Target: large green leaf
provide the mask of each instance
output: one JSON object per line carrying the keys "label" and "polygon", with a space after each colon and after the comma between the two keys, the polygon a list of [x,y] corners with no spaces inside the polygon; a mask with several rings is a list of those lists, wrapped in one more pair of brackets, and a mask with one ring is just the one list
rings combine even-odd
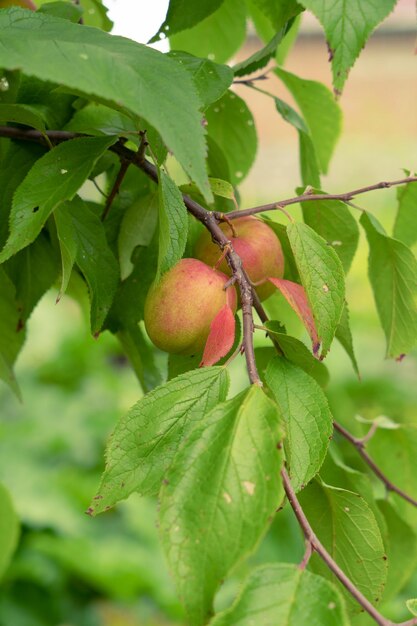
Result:
{"label": "large green leaf", "polygon": [[303,342],[289,335],[283,333],[281,325],[275,321],[270,321],[265,323],[268,333],[278,344],[285,358],[301,368],[310,376],[314,378],[322,387],[326,386],[329,380],[329,373],[324,363],[315,358],[311,352]]}
{"label": "large green leaf", "polygon": [[286,437],[284,441],[284,445],[292,483],[296,490],[302,489],[318,472],[325,458],[333,430],[332,417],[325,395],[315,380],[307,374],[300,368],[281,357],[276,357],[270,363],[266,371],[266,381],[277,403],[284,422],[286,426]]}
{"label": "large green leaf", "polygon": [[417,240],[417,213],[416,209],[417,203],[417,183],[410,183],[397,189],[398,208],[394,227],[393,236],[409,246],[413,245]]}
{"label": "large green leaf", "polygon": [[203,625],[212,612],[213,597],[218,587],[231,568],[254,548],[267,529],[269,520],[280,503],[283,495],[280,473],[282,454],[276,447],[281,437],[277,408],[258,386],[254,386],[249,390],[215,408],[198,423],[179,451],[167,475],[167,479],[161,491],[160,525],[162,540],[179,593],[189,615],[191,624]]}
{"label": "large green leaf", "polygon": [[18,541],[19,531],[19,522],[13,506],[12,501],[8,492],[2,484],[0,484],[0,578],[2,577],[8,566]]}
{"label": "large green leaf", "polygon": [[230,170],[230,183],[239,184],[247,174],[255,158],[257,147],[257,136],[253,117],[245,102],[232,91],[228,91],[221,99],[209,107],[206,112],[206,117],[208,124],[208,134],[222,150],[227,159]]}
{"label": "large green leaf", "polygon": [[31,170],[15,192],[10,217],[10,234],[5,246],[0,254],[1,263],[32,242],[38,235],[50,214],[64,201],[72,199],[80,187],[89,175],[94,165],[107,148],[115,142],[115,137],[98,137],[96,138],[77,138],[59,145],[36,161]]}
{"label": "large green leaf", "polygon": [[151,43],[176,33],[194,26],[209,16],[219,8],[224,0],[200,0],[196,2],[193,0],[170,0],[166,16],[164,21],[159,28],[157,32],[150,41]]}
{"label": "large green leaf", "polygon": [[13,371],[13,365],[15,360],[24,340],[16,298],[16,291],[13,284],[2,267],[0,267],[0,378],[6,382],[19,397],[19,389]]}
{"label": "large green leaf", "polygon": [[[84,28],[61,19],[13,8],[0,13],[0,36],[2,43],[0,51],[0,66],[9,69],[19,68],[26,73],[56,83],[77,94],[81,94],[133,115],[145,118],[161,135],[164,141],[180,162],[186,172],[196,183],[207,200],[211,200],[205,165],[205,153],[204,132],[199,111],[199,100],[188,72],[177,63],[160,52],[124,38],[112,36],[92,28]],[[169,84],[169,97],[165,96]]]}
{"label": "large green leaf", "polygon": [[326,174],[341,129],[342,119],[342,113],[332,94],[325,85],[316,81],[306,80],[277,67],[274,71],[279,78],[291,93],[300,109],[309,130],[317,155],[321,171]]}
{"label": "large green leaf", "polygon": [[324,239],[320,236],[307,225],[298,223],[291,223],[287,228],[287,232],[300,276],[302,284],[305,288],[316,325],[319,338],[322,343],[322,356],[326,354],[331,344],[341,317],[344,305],[345,291],[344,271],[341,262],[334,249],[326,244]]}
{"label": "large green leaf", "polygon": [[295,17],[305,9],[295,0],[281,0],[278,2],[275,0],[252,0],[254,5],[268,18],[275,30],[278,30],[285,26],[288,21]]}
{"label": "large green leaf", "polygon": [[360,221],[366,232],[369,245],[369,276],[374,294],[377,309],[386,338],[387,348],[386,353],[388,357],[399,358],[406,354],[415,346],[417,339],[417,261],[408,247],[400,241],[390,238],[376,219],[369,214],[363,212]]}
{"label": "large green leaf", "polygon": [[112,304],[119,282],[119,271],[117,262],[107,243],[102,222],[77,195],[72,202],[67,202],[56,210],[55,216],[62,253],[63,260],[70,249],[70,262],[75,260],[84,276],[89,287],[91,303],[91,329],[93,334],[99,332]]}
{"label": "large green leaf", "polygon": [[330,51],[333,71],[333,82],[336,92],[341,92],[350,70],[372,32],[376,27],[393,9],[397,0],[360,0],[301,0],[301,3],[315,15],[323,26]]}
{"label": "large green leaf", "polygon": [[247,579],[241,592],[231,607],[219,614],[210,622],[210,626],[277,626],[348,626],[349,622],[347,616],[343,598],[336,588],[323,578],[291,564],[278,563],[260,567],[254,570]]}
{"label": "large green leaf", "polygon": [[171,49],[185,51],[199,57],[207,58],[218,63],[225,63],[234,55],[244,42],[246,34],[246,4],[240,0],[224,0],[219,8],[212,14],[192,28],[170,37],[170,43]]}
{"label": "large green leaf", "polygon": [[285,28],[283,28],[278,31],[264,47],[254,53],[248,58],[232,67],[235,75],[236,76],[245,76],[253,73],[265,67],[269,61],[275,54],[278,46],[282,40],[285,34]]}
{"label": "large green leaf", "polygon": [[33,127],[41,132],[45,132],[45,123],[41,115],[34,109],[28,105],[14,104],[0,104],[0,123],[11,122]]}
{"label": "large green leaf", "polygon": [[[348,272],[355,254],[357,248],[359,237],[359,229],[356,221],[350,212],[348,208],[343,202],[327,200],[317,201],[310,201],[301,203],[304,221],[314,230],[325,239],[328,244],[334,248],[342,263],[345,273]],[[299,188],[296,193],[303,194],[303,189]],[[316,189],[313,193],[324,193]]]}
{"label": "large green leaf", "polygon": [[142,495],[157,494],[178,448],[199,421],[204,422],[206,413],[225,398],[228,390],[228,374],[223,367],[211,367],[197,370],[181,375],[147,394],[119,421],[109,442],[106,454],[106,466],[99,489],[90,509],[92,514],[97,514],[109,508],[135,491],[139,491]]}
{"label": "large green leaf", "polygon": [[[363,498],[356,493],[336,488],[314,481],[299,495],[301,505],[314,531],[326,549],[345,573],[358,588],[373,604],[378,603],[381,599],[387,575],[387,566],[384,547],[378,524],[372,511]],[[334,580],[333,575],[317,555],[313,555],[311,562],[313,569],[325,577]]]}
{"label": "large green leaf", "polygon": [[188,220],[187,211],[183,200],[182,195],[177,186],[167,174],[160,169],[159,177],[159,239],[158,275],[161,275],[167,271],[180,260],[184,252],[187,239],[188,225]]}

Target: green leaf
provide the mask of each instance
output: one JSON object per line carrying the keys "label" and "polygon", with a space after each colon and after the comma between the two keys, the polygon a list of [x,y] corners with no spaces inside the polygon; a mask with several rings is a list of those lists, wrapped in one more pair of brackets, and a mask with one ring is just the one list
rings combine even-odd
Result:
{"label": "green leaf", "polygon": [[243,76],[251,74],[260,69],[266,66],[269,61],[275,54],[278,46],[282,40],[285,34],[285,28],[280,29],[264,47],[257,51],[248,58],[241,62],[233,66],[233,71],[236,76]]}
{"label": "green leaf", "polygon": [[393,233],[394,238],[398,239],[408,246],[412,246],[417,240],[417,213],[415,208],[417,205],[417,183],[410,183],[397,189],[398,208]]}
{"label": "green leaf", "polygon": [[1,263],[32,242],[38,235],[50,214],[63,202],[72,198],[86,179],[97,161],[107,148],[115,142],[116,138],[100,137],[98,138],[79,138],[68,141],[59,145],[36,161],[31,170],[15,192],[10,217],[10,234],[5,246],[0,254]]}
{"label": "green leaf", "polygon": [[278,67],[274,72],[292,94],[303,116],[311,135],[322,173],[327,173],[330,160],[341,131],[342,117],[341,109],[335,101],[333,95],[326,86],[319,82],[303,79]]}
{"label": "green leaf", "polygon": [[[201,57],[220,63],[225,63],[237,52],[245,40],[246,32],[246,5],[240,0],[224,0],[217,10],[193,28],[170,37],[170,48],[176,50],[183,50],[196,56]],[[193,6],[199,4],[193,2]]]}
{"label": "green leaf", "polygon": [[376,219],[369,214],[363,212],[360,221],[366,232],[369,245],[368,271],[380,320],[386,337],[387,348],[386,353],[387,357],[400,358],[414,347],[417,339],[417,310],[416,306],[417,292],[417,261],[407,246],[398,240],[390,238]]}
{"label": "green leaf", "polygon": [[150,39],[149,43],[153,43],[168,36],[186,29],[190,29],[212,14],[222,5],[224,0],[200,0],[198,2],[183,0],[170,0],[166,17],[164,21],[159,28],[156,34]]}
{"label": "green leaf", "polygon": [[168,55],[179,63],[190,72],[204,109],[211,104],[216,101],[224,94],[231,84],[233,80],[233,71],[230,67],[216,63],[208,59],[202,59],[181,51],[172,51]]}
{"label": "green leaf", "polygon": [[8,225],[13,196],[16,189],[25,177],[31,168],[34,162],[44,153],[44,149],[40,146],[22,143],[8,142],[8,147],[3,158],[0,162],[0,246],[2,248],[8,236]]}
{"label": "green leaf", "polygon": [[301,368],[318,382],[320,386],[325,387],[329,380],[329,373],[324,363],[315,358],[303,342],[289,335],[282,333],[282,328],[278,321],[267,321],[265,325],[273,339],[277,342],[285,358]]}
{"label": "green leaf", "polygon": [[265,375],[267,383],[277,403],[286,427],[286,436],[284,443],[292,484],[297,491],[304,488],[307,483],[317,474],[325,458],[333,430],[332,417],[325,395],[315,380],[308,375],[305,371],[281,357],[276,357],[270,362]]}
{"label": "green leaf", "polygon": [[162,377],[160,372],[155,363],[155,352],[149,344],[145,340],[143,331],[138,324],[128,324],[117,331],[117,336],[125,352],[140,383],[142,388],[145,393],[149,392],[162,383]]}
{"label": "green leaf", "polygon": [[302,284],[306,291],[316,324],[319,337],[322,342],[322,356],[326,355],[333,339],[343,311],[345,294],[345,285],[343,267],[334,249],[328,246],[324,240],[307,225],[298,223],[291,223],[287,228],[288,236],[300,276]]}
{"label": "green leaf", "polygon": [[[300,502],[312,528],[325,548],[358,589],[374,604],[380,602],[387,576],[387,567],[384,547],[380,531],[374,515],[365,500],[356,493],[321,484],[314,480],[299,496]],[[314,570],[326,578],[335,579],[327,566],[314,554],[310,562]],[[351,597],[346,594],[352,603]]]}
{"label": "green leaf", "polygon": [[295,17],[305,9],[295,0],[281,0],[277,2],[274,0],[253,0],[253,3],[269,20],[276,31],[284,27],[288,21]]}
{"label": "green leaf", "polygon": [[110,32],[113,26],[113,22],[107,17],[108,9],[103,5],[102,0],[79,0],[84,10],[83,17],[84,25],[94,26],[108,32]]}
{"label": "green leaf", "polygon": [[[346,275],[349,270],[356,251],[359,239],[359,229],[356,221],[345,204],[339,201],[328,200],[316,201],[313,200],[301,203],[304,221],[334,248],[342,263]],[[304,189],[298,188],[297,194],[303,193]],[[313,190],[312,194],[324,192],[318,190]]]}
{"label": "green leaf", "polygon": [[417,616],[417,599],[408,599],[406,602],[407,609],[409,610],[412,615]]}
{"label": "green leaf", "polygon": [[256,623],[263,626],[299,626],[303,624],[326,626],[348,626],[349,622],[347,616],[343,598],[336,588],[323,578],[291,564],[278,563],[259,567],[250,574],[240,594],[235,601],[232,607],[219,614],[210,622],[210,626],[252,626]]}
{"label": "green leaf", "polygon": [[176,185],[168,175],[162,170],[160,170],[158,191],[159,201],[159,241],[158,276],[162,275],[177,263],[181,258],[184,252],[187,239],[188,225],[187,211],[183,201],[181,193]]}
{"label": "green leaf", "polygon": [[57,252],[50,243],[49,238],[42,233],[33,243],[7,261],[3,266],[16,288],[16,299],[20,313],[19,318],[19,327],[23,327],[35,306],[43,295],[52,285],[57,278],[59,257]]}
{"label": "green leaf", "polygon": [[45,124],[41,115],[33,108],[29,105],[15,104],[0,104],[0,123],[11,122],[33,127],[43,133],[45,132]]}
{"label": "green leaf", "polygon": [[336,331],[335,336],[345,350],[351,361],[354,371],[360,379],[360,374],[359,369],[354,350],[352,333],[351,332],[349,316],[349,310],[346,302],[338,325]]}
{"label": "green leaf", "polygon": [[13,506],[12,501],[8,492],[4,486],[0,483],[0,580],[9,564],[14,551],[18,543],[19,531],[19,522]]}
{"label": "green leaf", "polygon": [[387,581],[384,593],[384,602],[398,594],[413,574],[417,564],[417,536],[414,528],[401,519],[393,506],[388,501],[380,500],[378,505],[383,514],[387,527],[387,534],[385,540],[387,545],[388,567],[388,574]]}
{"label": "green leaf", "polygon": [[94,135],[121,135],[133,139],[138,136],[139,130],[141,130],[139,123],[126,114],[101,104],[93,102],[76,111],[71,119],[65,126],[65,130],[72,132]]}
{"label": "green leaf", "polygon": [[266,531],[270,519],[284,496],[280,476],[282,457],[277,445],[281,437],[277,408],[258,386],[253,385],[249,390],[216,407],[197,424],[180,449],[169,471],[161,492],[160,526],[163,545],[182,601],[185,606],[192,624],[199,625],[204,624],[212,612],[213,597],[220,583],[235,564],[252,551]]}
{"label": "green leaf", "polygon": [[194,426],[200,421],[205,421],[207,412],[225,398],[228,390],[228,373],[223,367],[212,367],[197,370],[181,375],[147,394],[119,421],[109,442],[106,453],[106,466],[97,495],[93,501],[90,512],[95,515],[109,508],[135,491],[139,491],[142,495],[156,495],[159,490],[179,446],[189,435]]}
{"label": "green leaf", "polygon": [[77,23],[83,15],[83,10],[81,6],[64,1],[58,1],[52,2],[48,2],[39,7],[38,12],[46,14],[56,17],[68,20],[72,22]]}
{"label": "green leaf", "polygon": [[19,388],[13,372],[13,365],[23,343],[25,337],[19,322],[20,318],[16,299],[15,287],[2,267],[0,267],[0,378],[5,381],[20,399],[20,393]]}
{"label": "green leaf", "polygon": [[220,148],[226,157],[230,170],[230,182],[235,185],[240,183],[249,171],[255,158],[257,147],[257,136],[253,117],[245,102],[233,92],[228,91],[221,99],[207,109],[206,114],[208,125],[208,134]]}
{"label": "green leaf", "polygon": [[365,45],[368,38],[376,27],[393,9],[398,0],[380,0],[376,3],[372,0],[312,0],[302,0],[303,6],[309,10],[317,17],[324,29],[331,56],[333,76],[333,82],[336,93],[341,92],[350,70]]}
{"label": "green leaf", "polygon": [[[0,67],[9,68],[19,67],[25,73],[60,85],[78,95],[83,95],[134,116],[142,117],[160,133],[165,143],[174,154],[190,178],[196,182],[206,199],[211,200],[205,164],[204,130],[201,123],[200,104],[189,73],[177,63],[160,52],[124,38],[112,36],[95,29],[87,29],[58,18],[13,8],[0,12],[0,37],[3,45],[0,51]],[[166,87],[170,84],[170,97],[166,98]],[[49,54],[53,47],[55,54]],[[32,53],[27,54],[28,47]]]}
{"label": "green leaf", "polygon": [[284,277],[286,280],[290,280],[294,282],[300,282],[299,274],[288,237],[286,225],[273,221],[268,214],[262,214],[261,217],[264,222],[274,231],[280,241],[284,256],[285,261],[284,272]]}
{"label": "green leaf", "polygon": [[130,274],[133,269],[133,265],[131,261],[132,253],[137,246],[148,246],[151,242],[156,228],[158,217],[158,194],[156,191],[138,198],[126,211],[121,222],[118,238],[118,248],[122,281]]}
{"label": "green leaf", "polygon": [[91,304],[91,330],[93,334],[99,332],[110,309],[119,283],[119,271],[117,262],[107,243],[103,225],[99,218],[91,211],[86,203],[77,196],[71,202],[67,202],[55,211],[55,218],[63,256],[68,254],[68,242],[72,239],[70,254],[70,261],[75,253],[76,262],[84,276],[89,288]]}

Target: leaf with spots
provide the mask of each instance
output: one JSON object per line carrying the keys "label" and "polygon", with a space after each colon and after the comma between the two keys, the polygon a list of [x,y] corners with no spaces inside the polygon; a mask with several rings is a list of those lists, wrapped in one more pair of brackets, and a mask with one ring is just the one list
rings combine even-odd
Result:
{"label": "leaf with spots", "polygon": [[180,260],[184,252],[187,240],[188,226],[188,220],[187,211],[183,201],[182,195],[177,186],[167,174],[161,169],[159,175],[160,183],[158,187],[159,201],[159,247],[158,268],[157,272],[159,277],[166,272]]}
{"label": "leaf with spots", "polygon": [[284,441],[284,446],[292,483],[296,490],[302,489],[318,472],[325,458],[333,430],[332,417],[325,394],[316,381],[301,368],[282,357],[276,357],[270,362],[265,375],[268,386],[271,390],[286,426],[286,437]]}
{"label": "leaf with spots", "polygon": [[257,139],[253,116],[244,101],[233,92],[228,91],[222,98],[208,108],[206,114],[208,135],[216,142],[226,157],[230,171],[230,182],[235,185],[240,183],[245,177],[249,171],[255,158],[257,147]]}
{"label": "leaf with spots", "polygon": [[144,495],[156,495],[179,446],[189,435],[196,423],[204,421],[207,413],[220,402],[226,399],[228,388],[228,373],[223,367],[212,367],[188,372],[173,379],[145,395],[118,423],[108,444],[106,452],[106,466],[98,492],[93,501],[89,511],[93,515],[103,512],[136,491]]}
{"label": "leaf with spots", "polygon": [[324,239],[308,226],[300,223],[291,223],[287,228],[288,236],[302,283],[307,294],[308,301],[312,311],[319,339],[322,344],[322,359],[326,354],[330,347],[342,314],[345,300],[345,282],[342,264],[334,249],[326,244]]}
{"label": "leaf with spots", "polygon": [[341,92],[350,70],[373,31],[378,25],[393,9],[398,0],[301,0],[301,4],[315,15],[320,22],[324,29],[331,55],[334,88],[336,92]]}
{"label": "leaf with spots", "polygon": [[386,357],[399,358],[408,353],[417,343],[417,262],[411,250],[401,241],[389,237],[375,217],[367,213],[362,214],[360,221],[365,230],[369,245],[368,272],[373,291],[378,313],[386,338]]}
{"label": "leaf with spots", "polygon": [[31,243],[38,235],[50,214],[62,203],[73,198],[78,190],[88,177],[97,161],[107,149],[116,141],[116,137],[75,138],[56,147],[37,160],[25,178],[15,192],[10,217],[10,235],[0,255],[0,262],[4,261],[17,252]]}
{"label": "leaf with spots", "polygon": [[[323,545],[339,566],[355,585],[374,605],[381,600],[387,577],[387,564],[383,542],[377,521],[370,507],[359,494],[333,487],[315,481],[299,494],[299,499],[305,513],[314,531]],[[312,570],[335,582],[335,577],[317,555],[313,555],[310,563]],[[344,596],[348,599],[350,608],[356,611],[361,609],[343,587]]]}
{"label": "leaf with spots", "polygon": [[213,365],[229,353],[234,343],[235,331],[235,318],[232,310],[228,304],[225,304],[211,323],[208,337],[204,349],[203,357],[199,367]]}
{"label": "leaf with spots", "polygon": [[343,598],[338,590],[330,583],[321,577],[288,563],[278,563],[259,567],[252,571],[239,595],[231,607],[220,613],[210,622],[209,626],[252,626],[256,624],[260,626],[299,626],[306,624],[317,626],[348,626],[349,622]]}
{"label": "leaf with spots", "polygon": [[320,347],[320,342],[317,331],[312,312],[308,302],[306,292],[303,286],[285,279],[267,278],[282,294],[303,323],[308,332],[312,342],[313,352],[316,356]]}
{"label": "leaf with spots", "polygon": [[192,624],[201,626],[212,613],[213,596],[229,570],[252,551],[266,531],[271,517],[282,500],[283,492],[280,476],[282,454],[276,447],[281,438],[277,407],[258,386],[253,385],[250,389],[215,408],[198,423],[176,456],[167,476],[167,480],[161,491],[160,527],[163,545],[181,598]]}

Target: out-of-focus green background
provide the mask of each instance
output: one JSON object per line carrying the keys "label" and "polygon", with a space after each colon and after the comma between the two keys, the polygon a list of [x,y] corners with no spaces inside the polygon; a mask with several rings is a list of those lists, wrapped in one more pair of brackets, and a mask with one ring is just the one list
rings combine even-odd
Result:
{"label": "out-of-focus green background", "polygon": [[[68,296],[56,306],[54,291],[43,299],[30,319],[28,339],[16,369],[25,401],[20,405],[3,385],[0,389],[0,479],[9,489],[22,524],[20,543],[14,559],[0,587],[0,626],[148,626],[180,624],[182,615],[159,545],[156,523],[157,503],[151,500],[134,497],[103,516],[91,520],[84,513],[97,486],[104,463],[104,444],[117,419],[140,397],[140,389],[115,340],[106,333],[97,340],[90,337],[84,315]],[[373,36],[354,68],[340,103],[344,112],[344,131],[323,188],[337,193],[384,179],[402,177],[402,168],[416,170],[417,156],[417,86],[413,36],[404,33]],[[366,274],[367,247],[363,237],[347,282],[356,351],[363,379],[359,383],[344,352],[335,344],[327,361],[333,376],[328,390],[333,410],[340,421],[353,423],[356,414],[369,418],[384,414],[401,421],[417,420],[417,360],[410,355],[400,363],[384,361],[384,337],[380,328]],[[238,92],[247,99],[257,121],[259,136],[259,154],[253,170],[242,186],[243,205],[248,206],[292,196],[299,183],[296,134],[276,114],[271,101],[242,86]],[[252,561],[299,560],[303,550],[302,540],[288,510],[282,511]],[[320,80],[331,86],[326,46],[320,36],[302,36],[290,54],[286,67],[303,77]],[[383,190],[358,198],[358,204],[373,211],[390,231],[395,209],[395,190]],[[219,593],[218,604],[223,607],[233,597],[238,579],[249,569],[246,563]],[[240,362],[233,363],[233,392],[246,383]],[[385,608],[396,620],[408,617],[401,599]],[[261,85],[290,100],[272,79]],[[417,576],[403,594],[407,597],[417,596]],[[294,318],[289,322],[293,330],[303,336]],[[245,55],[258,43],[249,43]]]}

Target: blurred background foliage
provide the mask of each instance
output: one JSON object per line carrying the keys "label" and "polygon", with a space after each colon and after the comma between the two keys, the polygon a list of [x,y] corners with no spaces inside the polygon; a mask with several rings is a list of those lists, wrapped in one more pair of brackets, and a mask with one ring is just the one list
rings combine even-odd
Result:
{"label": "blurred background foliage", "polygon": [[[67,296],[56,306],[56,289],[40,302],[30,320],[28,338],[16,369],[25,400],[20,405],[5,386],[0,387],[0,480],[9,489],[21,524],[18,547],[0,588],[0,626],[159,626],[182,623],[182,614],[159,546],[155,501],[133,496],[114,510],[93,520],[84,514],[96,489],[104,464],[103,447],[117,420],[141,395],[139,386],[115,339],[105,332],[97,341],[88,334],[88,327],[78,306]],[[417,99],[412,35],[386,32],[372,37],[352,73],[341,102],[344,113],[344,131],[324,187],[328,191],[342,191],[387,178],[401,177],[400,167],[413,169],[417,160],[415,103]],[[367,248],[363,238],[347,281],[355,346],[362,379],[358,380],[341,348],[335,344],[327,361],[332,378],[327,390],[335,418],[360,435],[364,427],[354,416],[372,419],[383,414],[397,421],[417,425],[417,361],[411,354],[400,363],[384,361],[384,342],[366,275]],[[243,207],[293,195],[299,180],[296,135],[276,115],[271,102],[254,92],[238,87],[253,112],[258,125],[259,143],[257,162],[242,187]],[[304,549],[299,530],[288,507],[279,513],[251,562],[299,561]],[[331,83],[323,38],[303,34],[291,52],[285,67],[304,77]],[[384,190],[361,198],[359,204],[373,210],[390,232],[395,212],[395,190]],[[395,547],[401,556],[400,567],[410,575],[416,567],[417,555],[409,548],[417,519],[410,514],[409,524],[393,516],[404,545]],[[382,605],[386,615],[399,620],[407,618],[404,599],[417,596],[417,573],[398,596]],[[224,586],[218,597],[219,608],[228,605],[249,565],[245,563]],[[355,451],[344,445],[337,448],[351,468],[363,469]],[[234,394],[247,382],[239,360],[232,364]],[[288,311],[290,330],[303,336],[297,321]],[[371,623],[360,614],[352,623],[361,626]],[[251,40],[241,54],[244,58],[258,42]],[[256,345],[268,345],[260,332]],[[274,90],[274,79],[269,80],[267,89]],[[160,367],[167,365],[161,354]]]}

